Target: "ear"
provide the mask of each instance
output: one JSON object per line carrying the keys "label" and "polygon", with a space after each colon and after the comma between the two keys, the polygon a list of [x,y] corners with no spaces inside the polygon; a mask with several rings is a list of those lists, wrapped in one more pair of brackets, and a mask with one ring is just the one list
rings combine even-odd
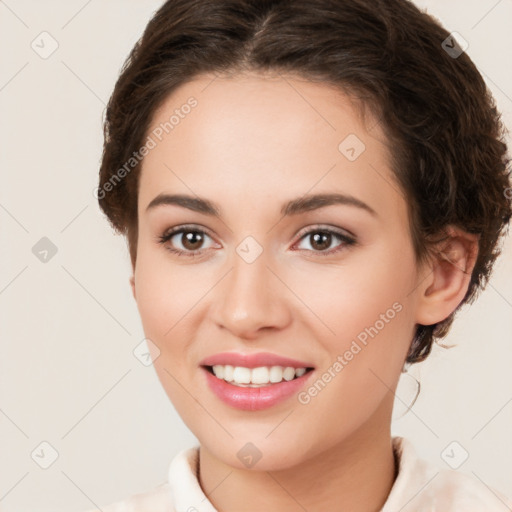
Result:
{"label": "ear", "polygon": [[475,265],[478,253],[478,235],[471,234],[450,225],[445,231],[447,236],[435,247],[434,254],[425,268],[426,276],[420,286],[416,319],[417,323],[423,325],[433,325],[446,319],[457,307],[462,301],[468,289],[473,269]]}
{"label": "ear", "polygon": [[129,280],[131,286],[132,292],[132,294],[135,300],[136,300],[136,296],[135,283],[134,276],[133,273]]}

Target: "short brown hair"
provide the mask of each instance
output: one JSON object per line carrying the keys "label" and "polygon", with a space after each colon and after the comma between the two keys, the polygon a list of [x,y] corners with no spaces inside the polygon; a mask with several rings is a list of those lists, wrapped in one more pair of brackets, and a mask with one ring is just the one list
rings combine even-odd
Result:
{"label": "short brown hair", "polygon": [[[99,205],[117,231],[127,236],[132,264],[136,261],[137,229],[137,200],[140,163],[119,180],[119,171],[142,144],[154,112],[176,88],[204,73],[234,73],[247,71],[287,73],[333,85],[356,96],[380,119],[392,149],[393,171],[408,204],[412,239],[418,261],[423,261],[448,224],[479,235],[479,252],[466,295],[456,310],[442,322],[428,326],[418,325],[407,359],[410,364],[425,359],[430,352],[433,341],[446,335],[460,306],[472,302],[487,283],[495,260],[501,251],[499,241],[505,234],[511,215],[511,189],[503,127],[493,99],[475,65],[439,23],[406,0],[169,0],[156,12],[125,62],[107,107],[104,126],[104,148],[100,172]],[[447,50],[446,42],[458,51],[455,55]]]}

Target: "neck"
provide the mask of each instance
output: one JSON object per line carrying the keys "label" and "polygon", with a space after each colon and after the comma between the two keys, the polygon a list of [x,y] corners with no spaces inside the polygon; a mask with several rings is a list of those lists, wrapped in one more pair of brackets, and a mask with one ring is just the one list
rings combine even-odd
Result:
{"label": "neck", "polygon": [[389,494],[397,475],[391,436],[389,429],[362,428],[329,450],[318,454],[297,466],[275,471],[259,471],[238,469],[225,464],[201,446],[199,457],[199,472],[198,476],[200,484],[215,508],[220,512],[251,512],[263,510],[267,512],[304,512],[318,512],[328,510],[349,510],[353,512],[378,512],[383,506]]}

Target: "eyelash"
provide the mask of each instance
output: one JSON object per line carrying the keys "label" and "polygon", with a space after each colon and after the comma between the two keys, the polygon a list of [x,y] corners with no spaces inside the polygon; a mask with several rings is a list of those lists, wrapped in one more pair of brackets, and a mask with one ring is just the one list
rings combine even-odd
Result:
{"label": "eyelash", "polygon": [[[331,228],[315,227],[301,234],[298,242],[307,237],[315,233],[330,234],[342,241],[342,244],[333,250],[323,251],[306,250],[306,251],[316,253],[323,257],[335,254],[347,247],[354,246],[357,242],[355,238],[347,235]],[[209,236],[207,232],[192,226],[180,226],[169,231],[158,237],[158,243],[163,245],[167,243],[171,238],[177,234],[191,232]],[[167,246],[164,247],[175,255],[193,258],[200,256],[201,249],[194,251],[185,251]]]}

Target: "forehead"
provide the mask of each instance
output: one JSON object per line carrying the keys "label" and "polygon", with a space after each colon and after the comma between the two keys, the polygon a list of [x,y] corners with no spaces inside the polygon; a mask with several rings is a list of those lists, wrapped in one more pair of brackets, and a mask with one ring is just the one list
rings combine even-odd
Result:
{"label": "forehead", "polygon": [[148,136],[154,139],[155,146],[143,159],[139,202],[143,207],[162,191],[242,200],[250,195],[256,204],[262,201],[278,200],[317,191],[349,192],[377,205],[374,209],[390,207],[385,201],[399,202],[400,193],[389,164],[389,151],[381,128],[371,114],[364,120],[356,103],[338,88],[289,76],[246,74],[232,77],[203,75],[181,86],[169,96],[155,113],[147,131]]}

